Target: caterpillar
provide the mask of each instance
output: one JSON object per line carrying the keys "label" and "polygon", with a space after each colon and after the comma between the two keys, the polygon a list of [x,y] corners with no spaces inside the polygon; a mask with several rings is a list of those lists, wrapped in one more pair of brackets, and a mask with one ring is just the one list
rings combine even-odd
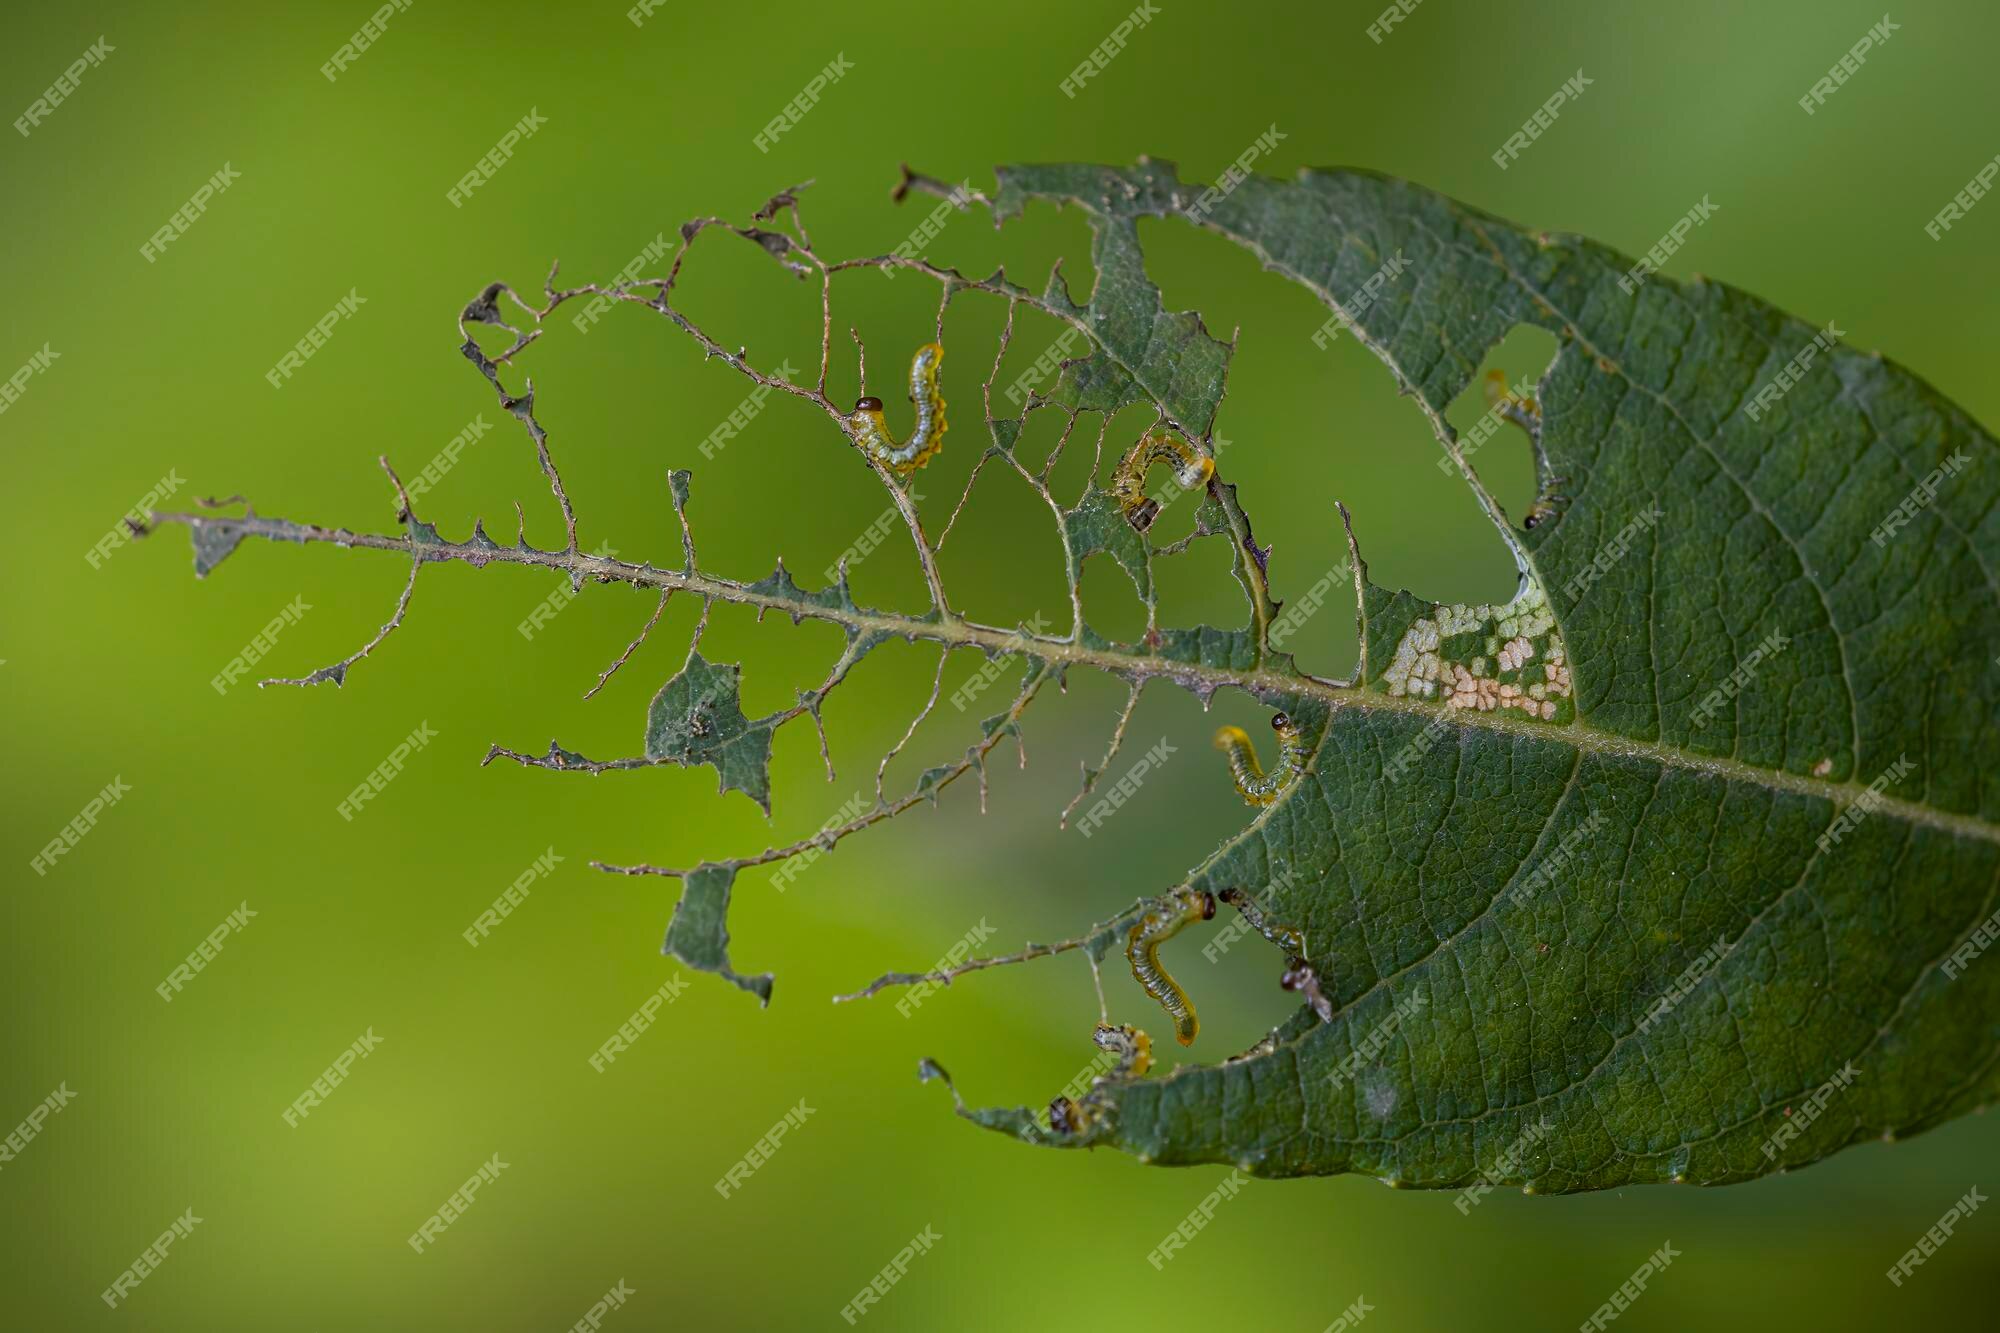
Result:
{"label": "caterpillar", "polygon": [[940,343],[932,342],[920,347],[912,358],[910,374],[910,398],[915,408],[914,427],[908,440],[898,444],[886,425],[883,400],[868,395],[858,399],[855,410],[842,420],[852,439],[867,455],[900,474],[909,475],[940,451],[947,428],[946,405],[938,386],[938,368],[944,354]]}
{"label": "caterpillar", "polygon": [[1165,461],[1173,465],[1175,481],[1184,490],[1192,490],[1205,485],[1214,470],[1213,462],[1177,435],[1156,430],[1141,437],[1119,463],[1113,477],[1112,493],[1132,528],[1142,532],[1149,528],[1160,511],[1160,503],[1147,495],[1144,489],[1147,472],[1154,462]]}
{"label": "caterpillar", "polygon": [[1176,1038],[1182,1046],[1192,1045],[1199,1028],[1195,1007],[1185,992],[1162,967],[1157,953],[1164,942],[1195,921],[1212,919],[1216,912],[1213,894],[1184,887],[1167,895],[1130,928],[1126,951],[1135,979],[1160,1004],[1174,1021]]}
{"label": "caterpillar", "polygon": [[1075,1099],[1065,1092],[1052,1100],[1048,1109],[1049,1127],[1058,1134],[1071,1135],[1082,1134],[1100,1119],[1097,1090],[1107,1082],[1143,1076],[1152,1066],[1151,1043],[1147,1034],[1134,1026],[1099,1023],[1093,1032],[1093,1041],[1098,1047],[1119,1057],[1112,1070],[1093,1078],[1091,1091]]}
{"label": "caterpillar", "polygon": [[1541,421],[1539,406],[1534,398],[1517,394],[1509,387],[1505,373],[1497,368],[1487,372],[1484,383],[1484,390],[1489,409],[1515,424],[1535,440],[1539,440]]}
{"label": "caterpillar", "polygon": [[1280,989],[1299,992],[1324,1023],[1332,1023],[1334,1014],[1331,1002],[1323,993],[1315,970],[1302,956],[1290,959],[1280,979]]}
{"label": "caterpillar", "polygon": [[1143,1077],[1152,1066],[1151,1043],[1146,1033],[1131,1025],[1115,1025],[1100,1023],[1093,1034],[1093,1041],[1100,1049],[1117,1054],[1120,1060],[1107,1077],[1120,1080]]}
{"label": "caterpillar", "polygon": [[1296,781],[1303,771],[1306,757],[1302,729],[1283,711],[1272,716],[1271,724],[1281,744],[1278,763],[1268,775],[1263,771],[1249,737],[1242,729],[1226,725],[1217,731],[1214,738],[1216,748],[1225,752],[1236,788],[1249,805],[1268,806],[1278,800]]}
{"label": "caterpillar", "polygon": [[1264,916],[1261,908],[1249,894],[1240,888],[1223,889],[1218,896],[1221,901],[1235,907],[1249,926],[1268,940],[1300,958],[1306,954],[1303,934],[1295,927],[1284,925],[1271,925]]}

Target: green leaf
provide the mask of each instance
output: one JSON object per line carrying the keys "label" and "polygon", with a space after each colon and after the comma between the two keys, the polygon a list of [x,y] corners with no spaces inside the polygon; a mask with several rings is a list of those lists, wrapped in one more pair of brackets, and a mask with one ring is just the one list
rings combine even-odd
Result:
{"label": "green leaf", "polygon": [[648,759],[690,766],[705,764],[715,767],[720,779],[719,791],[740,790],[770,813],[769,767],[773,719],[750,720],[740,707],[740,667],[735,664],[709,664],[698,651],[691,651],[684,668],[657,691],[648,712],[644,753]]}
{"label": "green leaf", "polygon": [[[1364,680],[1317,711],[1311,773],[1190,874],[1194,887],[1249,889],[1269,919],[1299,928],[1334,1017],[1301,1014],[1251,1057],[1102,1087],[1100,1123],[1072,1143],[1110,1143],[1158,1163],[1230,1162],[1267,1177],[1363,1171],[1398,1185],[1514,1184],[1554,1192],[1654,1181],[1731,1182],[1808,1162],[1861,1140],[1907,1135],[1989,1103],[2000,1088],[2000,960],[1968,961],[1990,935],[2000,877],[2000,728],[1994,725],[2000,477],[1993,438],[1917,377],[1876,354],[1823,349],[1775,406],[1744,409],[1821,331],[1719,282],[1652,279],[1625,292],[1630,259],[1581,238],[1528,233],[1419,187],[1356,171],[1242,182],[1205,221],[1338,311],[1394,255],[1409,269],[1346,319],[1456,451],[1442,413],[1514,324],[1550,329],[1562,347],[1541,383],[1541,485],[1570,497],[1536,528],[1515,527],[1479,492],[1520,559],[1522,594],[1505,608],[1443,607],[1368,585]],[[1037,197],[1088,209],[1105,263],[1092,309],[1155,309],[1158,295],[1128,255],[1138,217],[1171,215],[1201,192],[1152,161],[1129,171],[1071,165],[1003,170],[995,210],[1003,219]],[[1214,405],[1136,321],[1104,328],[1106,345],[1153,398],[1205,422]],[[1574,683],[1547,719],[1524,708],[1448,707],[1537,682],[1557,650]],[[1505,671],[1493,650],[1518,633],[1536,652]],[[1884,541],[1879,526],[1915,493],[1915,519]],[[1309,717],[1319,693],[1301,694],[1277,704]]]}
{"label": "green leaf", "polygon": [[[1721,283],[1634,277],[1630,259],[1578,238],[1529,233],[1416,186],[1352,170],[1240,181],[1216,201],[1157,161],[1128,169],[1076,165],[1002,169],[992,207],[1003,223],[1037,198],[1086,211],[1098,281],[1080,304],[1057,272],[1043,293],[892,255],[827,263],[798,235],[697,218],[655,299],[621,305],[665,317],[725,369],[841,419],[819,389],[756,369],[671,304],[676,280],[697,238],[736,235],[830,294],[834,267],[916,270],[956,297],[995,299],[1066,323],[1082,344],[1015,418],[993,418],[973,475],[1010,473],[1046,503],[1065,557],[1072,624],[987,627],[952,611],[910,489],[873,459],[924,573],[930,604],[919,612],[858,607],[844,582],[809,592],[784,571],[741,583],[698,564],[684,471],[668,474],[682,545],[678,569],[584,553],[530,392],[504,385],[572,289],[535,308],[494,283],[465,316],[496,323],[502,293],[538,326],[493,360],[467,335],[466,356],[534,444],[570,537],[562,551],[449,538],[405,509],[398,537],[243,515],[151,514],[190,527],[203,574],[248,537],[398,553],[413,564],[511,565],[658,591],[653,618],[598,684],[625,662],[675,593],[841,626],[845,645],[821,685],[767,718],[743,715],[737,667],[690,655],[650,704],[643,758],[595,761],[551,743],[545,756],[494,745],[487,756],[565,774],[704,763],[769,811],[772,733],[821,709],[860,658],[892,637],[937,647],[989,659],[952,697],[961,712],[1020,661],[1019,688],[967,749],[892,798],[882,776],[939,702],[936,689],[878,769],[876,785],[798,841],[688,868],[599,867],[683,880],[664,951],[769,999],[771,980],[730,970],[726,914],[739,869],[822,856],[846,836],[943,796],[1023,725],[1044,684],[1099,669],[1130,687],[1103,762],[1084,765],[1084,801],[1110,771],[1141,691],[1156,679],[1199,695],[1240,688],[1297,723],[1305,771],[1176,886],[1143,885],[1132,908],[1069,939],[926,973],[890,973],[856,995],[1074,951],[1098,968],[1165,902],[1228,904],[1164,950],[1169,968],[1205,932],[1237,925],[1262,938],[1302,1006],[1248,1053],[1150,1076],[1125,1066],[1065,1093],[1063,1126],[1031,1109],[959,1110],[978,1124],[1039,1144],[1118,1147],[1158,1163],[1227,1162],[1268,1177],[1363,1171],[1402,1186],[1513,1185],[1554,1192],[1658,1181],[1726,1183],[1800,1165],[1862,1140],[1910,1134],[1990,1103],[2000,1085],[2000,960],[1981,956],[2000,931],[2000,659],[2000,472],[1994,439],[1910,372]],[[1375,584],[1347,528],[1361,659],[1345,681],[1303,675],[1286,652],[1269,550],[1217,462],[1187,538],[1159,547],[1093,482],[1063,500],[1049,489],[1061,443],[1036,472],[1014,451],[1030,411],[1109,414],[1141,404],[1211,462],[1233,347],[1167,304],[1144,270],[1138,225],[1177,216],[1242,246],[1325,303],[1408,395],[1517,563],[1519,591],[1503,605],[1456,605]],[[1561,348],[1536,389],[1536,506],[1510,517],[1486,490],[1444,414],[1501,338],[1524,323],[1555,333]],[[1242,625],[1160,629],[1152,562],[1218,538],[1229,543],[1248,612]],[[1089,625],[1080,571],[1094,553],[1120,564],[1148,610],[1138,642],[1114,642]],[[1135,989],[1116,988],[1111,1018],[1167,1031]],[[1292,591],[1304,608],[1326,595],[1327,579]],[[798,217],[794,191],[757,215]],[[393,619],[341,672],[401,624],[409,587]],[[907,173],[899,194],[942,184]]]}

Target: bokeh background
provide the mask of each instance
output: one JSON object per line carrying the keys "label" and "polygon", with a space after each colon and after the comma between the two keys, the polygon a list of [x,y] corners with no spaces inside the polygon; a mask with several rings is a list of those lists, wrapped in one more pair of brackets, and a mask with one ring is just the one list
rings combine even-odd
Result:
{"label": "bokeh background", "polygon": [[[226,662],[296,596],[312,607],[261,666],[296,675],[351,652],[387,617],[407,567],[382,554],[250,544],[200,584],[178,529],[87,564],[83,554],[170,470],[190,497],[244,492],[265,513],[381,531],[394,523],[378,452],[412,475],[479,413],[494,426],[419,506],[455,536],[479,513],[503,535],[517,498],[536,544],[559,545],[560,521],[524,439],[455,347],[454,313],[488,281],[605,278],[691,215],[746,216],[776,189],[812,177],[806,217],[827,256],[885,252],[931,210],[888,200],[899,164],[987,188],[996,162],[1167,157],[1207,181],[1273,124],[1285,137],[1259,168],[1354,164],[1410,177],[1509,218],[1642,251],[1704,197],[1718,209],[1666,268],[1734,282],[1916,368],[1984,422],[2000,421],[2000,205],[1932,241],[1922,226],[1996,151],[1992,66],[2000,14],[1973,0],[1899,7],[1895,35],[1812,117],[1795,102],[1882,14],[1869,3],[1423,3],[1376,43],[1377,4],[1166,5],[1075,98],[1057,85],[1130,9],[1122,3],[664,5],[635,23],[620,0],[560,6],[415,0],[336,82],[319,69],[370,15],[368,3],[14,6],[0,63],[11,118],[101,36],[114,50],[32,134],[0,136],[1,373],[48,345],[60,356],[0,417],[12,575],[0,584],[0,706],[5,713],[2,1129],[65,1083],[76,1099],[0,1171],[0,1326],[27,1328],[563,1329],[622,1279],[634,1293],[608,1328],[845,1327],[839,1312],[915,1232],[940,1235],[864,1326],[1322,1329],[1363,1298],[1368,1329],[1575,1327],[1662,1242],[1681,1251],[1620,1328],[1923,1327],[1991,1317],[2000,1221],[1982,1211],[1899,1291],[1883,1272],[1969,1186],[2000,1184],[2000,1125],[1983,1116],[1744,1187],[1489,1199],[1471,1212],[1357,1177],[1253,1184],[1162,1272],[1145,1255],[1225,1174],[1029,1148],[965,1125],[914,1068],[936,1055],[977,1103],[1039,1103],[1086,1062],[1096,1001],[1077,957],[972,977],[902,1017],[892,997],[829,1005],[885,968],[923,968],[983,921],[999,947],[1063,934],[1168,884],[1242,820],[1193,699],[1149,692],[1132,736],[1183,748],[1095,838],[1057,827],[1080,761],[1100,751],[1120,693],[1084,676],[1030,714],[1028,768],[998,762],[983,818],[971,783],[817,862],[782,895],[746,873],[732,920],[737,967],[778,975],[771,1008],[703,974],[603,1073],[590,1053],[681,966],[657,952],[677,885],[597,874],[588,858],[685,864],[803,835],[860,790],[923,694],[933,658],[903,644],[877,653],[828,706],[833,784],[806,729],[780,734],[773,821],[700,769],[585,777],[477,764],[489,744],[636,753],[648,697],[681,663],[695,610],[680,600],[601,696],[579,697],[646,620],[649,596],[591,585],[532,641],[516,628],[561,580],[519,568],[428,570],[403,628],[338,691],[210,687]],[[1218,239],[1162,223],[1144,233],[1169,302],[1243,334],[1220,431],[1284,597],[1307,589],[1342,550],[1331,499],[1350,505],[1376,581],[1451,600],[1505,596],[1511,566],[1381,367],[1350,340],[1315,349],[1322,309]],[[819,417],[779,401],[713,461],[697,449],[747,387],[654,314],[624,307],[582,334],[561,318],[526,361],[588,544],[666,563],[679,549],[664,474],[694,468],[693,521],[710,569],[755,578],[780,557],[809,584],[883,512],[879,487]],[[1002,475],[983,477],[942,561],[959,607],[995,624],[1062,607],[1046,512]],[[816,348],[816,297],[746,246],[707,238],[681,291],[695,316],[766,364]],[[954,214],[927,255],[1038,286],[1057,256],[1080,291],[1091,273],[1082,218],[1039,207],[1004,232]],[[704,650],[745,664],[746,706],[768,712],[824,673],[836,635],[718,608]],[[1240,1050],[1289,1009],[1262,948],[1208,961],[1185,939],[1179,965],[1203,1008],[1202,1060]],[[998,312],[962,301],[946,327],[956,431],[919,486],[935,525],[965,483]],[[891,366],[926,335],[935,288],[860,276],[836,287],[837,313]],[[1167,624],[1238,615],[1220,550],[1163,573]],[[1595,82],[1508,171],[1488,155],[1579,66]],[[185,1209],[205,1220],[117,1311],[97,1295]],[[419,723],[439,737],[351,824],[334,806]],[[27,862],[114,775],[133,789],[46,877]],[[404,1240],[492,1153],[510,1168],[421,1256]],[[262,374],[350,289],[367,302],[279,392]],[[890,774],[892,792],[966,744],[971,718],[944,707]],[[548,123],[461,209],[445,193],[531,107]],[[914,606],[909,552],[892,540],[854,570],[863,600]],[[297,1129],[280,1112],[368,1029],[382,1045]],[[476,950],[459,933],[548,849],[565,859]],[[153,988],[240,904],[257,914],[170,1005]],[[154,263],[139,248],[225,162],[242,176]],[[815,1112],[733,1197],[713,1183],[802,1098]],[[1294,642],[1309,670],[1346,672],[1353,630],[1339,611],[1312,619]],[[855,66],[766,154],[752,137],[840,54]],[[1130,634],[1139,611],[1116,571],[1092,568],[1084,588],[1097,624]],[[1509,432],[1479,462],[1513,511],[1529,498],[1526,446]],[[1500,351],[1509,375],[1539,371],[1553,348],[1526,340]],[[1137,987],[1108,970],[1113,1011],[1147,1021]],[[1224,721],[1258,716],[1247,699],[1217,699]],[[1018,368],[1054,333],[1020,331]],[[854,390],[844,339],[833,383]]]}

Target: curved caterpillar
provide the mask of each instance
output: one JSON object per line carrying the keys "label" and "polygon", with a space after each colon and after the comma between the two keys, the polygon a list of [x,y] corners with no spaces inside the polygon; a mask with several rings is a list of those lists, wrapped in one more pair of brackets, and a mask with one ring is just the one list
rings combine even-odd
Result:
{"label": "curved caterpillar", "polygon": [[915,407],[915,420],[909,440],[898,444],[886,425],[883,400],[870,396],[861,397],[843,423],[852,439],[867,455],[900,474],[909,475],[940,451],[947,428],[945,401],[938,387],[938,368],[944,354],[940,343],[932,342],[920,347],[912,357],[910,376],[910,398]]}
{"label": "curved caterpillar", "polygon": [[1484,391],[1489,410],[1516,424],[1534,440],[1539,440],[1541,421],[1539,406],[1534,398],[1517,394],[1509,387],[1505,373],[1497,368],[1487,372],[1484,383]]}
{"label": "curved caterpillar", "polygon": [[1225,752],[1236,788],[1248,803],[1258,806],[1270,806],[1289,789],[1303,772],[1306,757],[1302,731],[1286,713],[1279,712],[1272,717],[1271,724],[1279,739],[1280,751],[1278,762],[1268,775],[1263,771],[1249,737],[1242,729],[1226,725],[1217,731],[1214,738],[1216,748]]}
{"label": "curved caterpillar", "polygon": [[1192,490],[1205,485],[1214,470],[1214,463],[1177,435],[1164,431],[1148,433],[1135,443],[1120,462],[1114,474],[1111,492],[1132,528],[1142,532],[1149,528],[1160,511],[1160,503],[1146,495],[1144,489],[1147,472],[1154,462],[1165,461],[1174,466],[1175,481],[1184,490]]}
{"label": "curved caterpillar", "polygon": [[1093,1034],[1093,1041],[1098,1047],[1119,1057],[1114,1069],[1093,1079],[1091,1091],[1080,1098],[1060,1094],[1050,1102],[1048,1113],[1051,1129],[1060,1134],[1073,1135],[1083,1133],[1099,1119],[1098,1090],[1104,1083],[1143,1076],[1152,1066],[1151,1044],[1148,1035],[1134,1026],[1099,1023]]}
{"label": "curved caterpillar", "polygon": [[1167,940],[1194,921],[1213,919],[1216,901],[1210,893],[1183,887],[1167,895],[1130,928],[1126,952],[1135,978],[1175,1022],[1175,1035],[1181,1046],[1191,1045],[1199,1028],[1195,1007],[1185,992],[1161,966],[1158,949]]}
{"label": "curved caterpillar", "polygon": [[1232,887],[1222,890],[1218,896],[1221,901],[1235,907],[1249,926],[1265,938],[1293,955],[1303,958],[1306,952],[1303,934],[1296,927],[1285,925],[1271,925],[1254,899],[1244,890]]}

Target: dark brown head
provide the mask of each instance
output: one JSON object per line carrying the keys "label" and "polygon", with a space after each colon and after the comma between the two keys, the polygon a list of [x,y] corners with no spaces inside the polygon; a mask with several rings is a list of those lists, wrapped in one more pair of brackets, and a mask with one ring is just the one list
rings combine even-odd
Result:
{"label": "dark brown head", "polygon": [[1294,957],[1288,960],[1287,966],[1280,979],[1280,987],[1287,991],[1296,991],[1302,989],[1315,978],[1311,966],[1302,958]]}
{"label": "dark brown head", "polygon": [[1212,920],[1216,914],[1216,900],[1212,893],[1205,891],[1202,894],[1202,920]]}
{"label": "dark brown head", "polygon": [[864,396],[857,401],[855,412],[876,411],[882,411],[885,407],[882,399],[871,396]]}
{"label": "dark brown head", "polygon": [[1292,723],[1287,713],[1279,712],[1273,715],[1271,722],[1274,731],[1281,733],[1291,728]]}

